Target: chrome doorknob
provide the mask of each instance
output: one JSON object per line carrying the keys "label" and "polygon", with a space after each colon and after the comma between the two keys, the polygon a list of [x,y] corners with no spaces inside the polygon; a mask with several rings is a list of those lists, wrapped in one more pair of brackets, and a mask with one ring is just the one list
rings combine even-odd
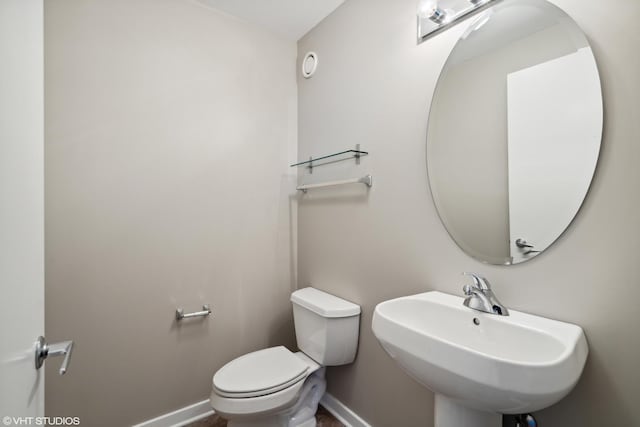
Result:
{"label": "chrome doorknob", "polygon": [[43,366],[44,360],[51,356],[65,356],[65,357],[59,370],[59,375],[64,375],[68,369],[74,344],[73,341],[65,341],[53,344],[47,344],[44,337],[40,336],[36,342],[35,357],[35,364],[36,370]]}

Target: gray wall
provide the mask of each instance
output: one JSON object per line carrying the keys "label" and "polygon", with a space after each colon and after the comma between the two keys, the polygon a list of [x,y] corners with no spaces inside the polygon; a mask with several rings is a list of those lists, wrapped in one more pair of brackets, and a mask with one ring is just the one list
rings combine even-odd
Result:
{"label": "gray wall", "polygon": [[[50,342],[71,338],[77,343],[68,375],[57,376],[58,359],[47,363],[46,406],[47,415],[79,416],[84,426],[126,426],[208,398],[213,373],[227,361],[246,352],[277,344],[294,344],[289,296],[295,285],[293,274],[295,207],[289,200],[295,180],[287,166],[296,156],[296,124],[295,45],[188,0],[54,0],[45,3],[46,121],[46,336]],[[174,311],[179,305],[189,311],[199,309],[204,302],[213,305],[212,318],[175,324]]]}
{"label": "gray wall", "polygon": [[314,168],[313,178],[305,175],[302,180],[323,180],[372,173],[375,183],[369,194],[359,188],[317,191],[302,198],[299,208],[299,286],[315,286],[361,304],[363,311],[359,355],[354,365],[329,369],[329,391],[375,426],[429,426],[433,421],[433,395],[402,373],[382,349],[369,329],[374,305],[386,299],[435,289],[460,295],[463,271],[475,271],[488,276],[502,302],[511,308],[582,325],[588,337],[590,352],[584,375],[574,391],[560,403],[537,414],[542,426],[575,426],[636,425],[640,378],[640,334],[636,331],[640,316],[637,303],[640,299],[640,221],[637,214],[640,204],[639,136],[640,58],[639,1],[586,2],[578,0],[553,0],[580,24],[590,41],[601,72],[605,110],[604,136],[600,163],[587,200],[569,230],[546,252],[528,263],[507,268],[483,265],[461,252],[440,223],[428,190],[425,162],[425,145],[428,108],[440,69],[462,29],[460,25],[418,46],[415,42],[415,0],[349,0],[298,43],[298,58],[310,49],[318,53],[321,62],[315,76],[309,80],[299,79],[299,150],[301,158],[343,149],[359,141],[371,154],[358,167],[351,163]]}

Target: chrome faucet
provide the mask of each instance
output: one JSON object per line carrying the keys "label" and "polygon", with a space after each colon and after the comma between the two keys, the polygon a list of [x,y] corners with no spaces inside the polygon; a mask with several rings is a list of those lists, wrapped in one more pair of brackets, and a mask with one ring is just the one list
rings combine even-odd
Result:
{"label": "chrome faucet", "polygon": [[464,301],[464,305],[472,309],[493,314],[505,316],[509,316],[507,308],[502,305],[495,296],[487,279],[476,274],[466,272],[462,274],[473,277],[473,285],[464,285],[463,289],[464,293],[467,297]]}

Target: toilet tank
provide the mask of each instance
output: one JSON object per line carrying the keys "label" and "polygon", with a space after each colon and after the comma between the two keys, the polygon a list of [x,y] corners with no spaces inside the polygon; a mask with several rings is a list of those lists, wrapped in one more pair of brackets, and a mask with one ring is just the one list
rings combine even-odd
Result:
{"label": "toilet tank", "polygon": [[357,351],[359,331],[360,306],[335,296],[311,287],[307,287],[293,292],[291,296],[292,302],[297,343],[300,350],[322,366],[331,366],[348,364],[353,362]]}

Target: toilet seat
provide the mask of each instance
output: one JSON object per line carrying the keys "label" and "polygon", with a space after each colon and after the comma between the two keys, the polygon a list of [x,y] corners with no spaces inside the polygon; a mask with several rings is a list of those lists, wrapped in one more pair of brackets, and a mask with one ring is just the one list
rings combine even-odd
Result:
{"label": "toilet seat", "polygon": [[290,387],[308,376],[311,365],[296,355],[283,346],[278,346],[246,354],[231,361],[218,370],[213,378],[213,386],[216,393],[220,396],[234,398],[244,398],[261,396],[271,394]]}
{"label": "toilet seat", "polygon": [[216,413],[225,418],[235,418],[245,416],[253,417],[266,415],[281,411],[289,407],[295,403],[304,385],[305,381],[301,381],[289,387],[274,393],[267,395],[245,398],[234,398],[222,396],[214,389],[210,396],[211,406],[215,409]]}
{"label": "toilet seat", "polygon": [[[213,389],[211,395],[211,404],[222,417],[233,417],[246,415],[255,416],[278,411],[293,405],[296,401],[308,377],[319,369],[320,365],[301,352],[293,353],[285,347],[280,346],[257,351],[240,357],[224,365],[213,377]],[[251,376],[257,372],[256,377]]]}

